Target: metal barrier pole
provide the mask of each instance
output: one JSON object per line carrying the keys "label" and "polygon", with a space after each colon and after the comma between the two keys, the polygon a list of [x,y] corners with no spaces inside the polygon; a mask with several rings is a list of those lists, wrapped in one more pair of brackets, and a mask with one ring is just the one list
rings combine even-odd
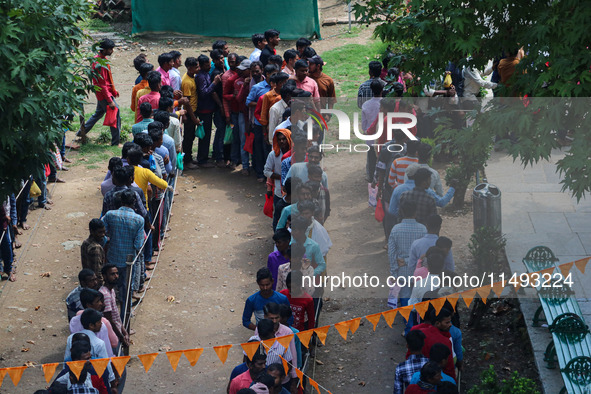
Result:
{"label": "metal barrier pole", "polygon": [[[124,308],[122,312],[123,320],[123,327],[129,332],[130,327],[131,303],[131,295],[132,291],[131,286],[132,274],[132,270],[135,259],[135,256],[132,254],[128,254],[126,264],[127,265],[125,282],[126,284],[126,292],[125,297]],[[121,349],[125,356],[129,355],[129,347],[127,347],[122,344]]]}

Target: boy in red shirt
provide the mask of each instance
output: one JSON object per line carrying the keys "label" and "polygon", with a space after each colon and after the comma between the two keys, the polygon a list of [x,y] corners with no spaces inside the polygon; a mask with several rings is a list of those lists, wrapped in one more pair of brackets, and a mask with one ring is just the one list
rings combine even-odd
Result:
{"label": "boy in red shirt", "polygon": [[286,281],[287,289],[282,290],[280,293],[287,296],[293,313],[294,321],[293,325],[297,330],[302,331],[316,327],[315,326],[315,318],[313,298],[302,289],[302,280],[303,276],[300,271],[294,270],[287,275]]}

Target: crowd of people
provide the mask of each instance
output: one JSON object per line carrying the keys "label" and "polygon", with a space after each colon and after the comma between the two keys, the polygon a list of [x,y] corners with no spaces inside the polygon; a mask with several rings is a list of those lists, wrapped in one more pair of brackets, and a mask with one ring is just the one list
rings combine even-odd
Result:
{"label": "crowd of people", "polygon": [[[255,280],[260,290],[246,298],[242,319],[243,327],[254,332],[243,339],[256,343],[317,327],[322,307],[323,288],[317,284],[327,271],[327,256],[333,244],[325,225],[332,211],[327,175],[321,165],[323,158],[321,147],[325,130],[314,123],[312,140],[308,138],[309,112],[321,108],[332,108],[336,102],[334,81],[322,71],[324,62],[305,37],[296,41],[296,48],[277,55],[280,32],[272,29],[252,36],[254,49],[248,57],[229,52],[226,41],[214,41],[210,54],[184,58],[178,50],[159,55],[157,68],[142,54],[133,60],[139,74],[132,91],[130,107],[136,114],[132,127],[133,141],[120,145],[121,118],[108,58],[116,46],[109,38],[101,41],[96,63],[97,109],[79,132],[88,133],[103,116],[110,118],[111,144],[121,146],[121,155],[110,159],[106,176],[100,187],[103,198],[101,217],[89,221],[89,237],[82,243],[79,285],[66,297],[70,334],[67,340],[64,361],[111,357],[130,345],[129,313],[131,306],[141,300],[162,245],[174,196],[174,184],[180,171],[216,167],[239,169],[246,177],[253,171],[258,181],[267,187],[265,211],[273,231],[274,250],[269,253],[266,266],[257,271]],[[447,205],[455,191],[451,187],[445,194],[438,171],[430,167],[432,146],[420,141],[421,130],[415,127],[412,132],[419,140],[409,140],[407,135],[397,130],[392,140],[369,146],[366,169],[367,180],[383,206],[383,226],[391,276],[400,277],[421,276],[425,283],[390,288],[388,305],[394,308],[449,295],[454,289],[436,288],[432,279],[445,273],[453,276],[455,269],[451,239],[440,235],[443,221],[436,208]],[[456,392],[456,368],[462,370],[463,355],[460,319],[448,301],[438,312],[432,306],[422,318],[413,310],[403,331],[409,351],[394,373],[394,393]],[[295,335],[287,347],[276,341],[270,348],[261,343],[252,358],[244,354],[244,362],[234,368],[227,384],[228,394],[304,392],[294,368],[305,368],[306,359],[315,352],[316,339],[305,347]],[[362,128],[367,135],[375,131],[380,113],[400,111],[405,104],[385,94],[400,98],[413,78],[412,73],[374,61],[369,63],[369,79],[359,86],[357,103],[362,112]],[[27,228],[26,217],[31,198],[26,184],[43,186],[37,205],[47,207],[45,180],[26,180],[22,194],[12,196],[2,207],[2,257],[5,275],[11,275],[12,251],[20,228]],[[78,376],[66,366],[49,388],[49,392],[121,393],[125,385],[126,373],[120,374],[110,365],[101,377],[88,362]],[[453,85],[430,93],[450,97],[458,94]],[[385,149],[389,143],[401,145],[402,150]],[[179,69],[183,63],[187,71],[181,76]],[[196,138],[197,154],[192,156]],[[289,363],[285,372],[282,359]]]}

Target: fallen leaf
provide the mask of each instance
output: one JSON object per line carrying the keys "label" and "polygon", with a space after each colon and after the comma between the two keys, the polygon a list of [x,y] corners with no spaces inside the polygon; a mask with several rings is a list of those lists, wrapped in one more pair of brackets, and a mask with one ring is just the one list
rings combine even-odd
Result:
{"label": "fallen leaf", "polygon": [[159,351],[162,352],[166,352],[171,350],[171,347],[167,346],[164,346],[160,348]]}
{"label": "fallen leaf", "polygon": [[39,306],[37,306],[33,309],[36,311],[37,311],[41,308],[40,304]]}
{"label": "fallen leaf", "polygon": [[171,303],[175,301],[175,297],[171,295],[166,298],[167,302]]}
{"label": "fallen leaf", "polygon": [[324,365],[325,364],[321,361],[317,359],[315,360],[316,364],[320,365]]}
{"label": "fallen leaf", "polygon": [[51,276],[51,272],[45,272],[39,275],[42,277],[49,277]]}
{"label": "fallen leaf", "polygon": [[35,362],[30,361],[26,361],[24,364],[24,366],[31,367],[33,367],[37,365]]}
{"label": "fallen leaf", "polygon": [[29,340],[25,342],[28,342],[26,343],[33,344],[34,346],[35,342],[36,341]]}
{"label": "fallen leaf", "polygon": [[29,348],[27,348],[23,347],[22,349],[21,347],[21,352],[27,352],[31,349]]}
{"label": "fallen leaf", "polygon": [[365,381],[361,381],[357,384],[364,387],[366,384],[366,382]]}

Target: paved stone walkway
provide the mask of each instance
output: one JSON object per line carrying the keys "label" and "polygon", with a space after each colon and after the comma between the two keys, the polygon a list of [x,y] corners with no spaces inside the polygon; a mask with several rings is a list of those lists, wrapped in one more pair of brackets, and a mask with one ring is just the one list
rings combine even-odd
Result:
{"label": "paved stone walkway", "polygon": [[[524,169],[518,161],[514,163],[511,157],[502,152],[494,152],[489,160],[486,172],[488,182],[500,188],[502,195],[502,230],[507,239],[506,253],[512,272],[527,272],[521,260],[530,248],[540,245],[549,247],[560,260],[558,264],[570,262],[591,255],[591,196],[578,202],[567,192],[561,192],[561,185],[555,162],[565,155],[559,150],[554,150],[550,162],[542,162]],[[532,327],[532,317],[539,305],[539,301],[535,290],[529,289],[520,298],[521,304],[542,382],[546,393],[558,393],[564,384],[558,369],[550,370],[546,368],[543,360],[545,348],[551,339],[548,329],[544,327]],[[573,288],[587,324],[591,326],[591,263],[583,276],[575,266],[571,269],[574,282]]]}

